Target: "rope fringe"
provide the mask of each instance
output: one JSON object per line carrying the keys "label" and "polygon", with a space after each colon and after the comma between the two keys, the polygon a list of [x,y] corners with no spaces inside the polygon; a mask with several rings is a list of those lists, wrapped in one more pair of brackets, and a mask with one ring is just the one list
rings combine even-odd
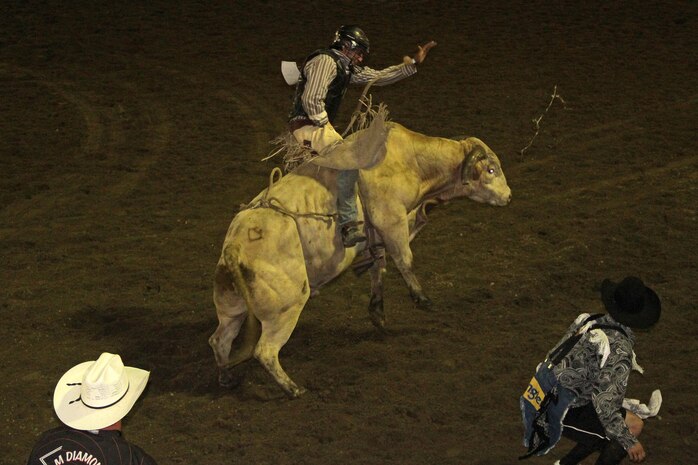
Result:
{"label": "rope fringe", "polygon": [[[307,163],[317,156],[317,153],[312,151],[298,142],[290,132],[286,131],[270,141],[274,147],[270,152],[262,161],[266,161],[278,156],[282,156],[283,169],[285,173],[289,173],[298,167]],[[386,105],[382,103],[377,105],[373,105],[371,96],[362,95],[359,100],[359,104],[342,136],[344,139],[348,133],[352,134],[367,128],[377,119],[387,122],[389,113]]]}

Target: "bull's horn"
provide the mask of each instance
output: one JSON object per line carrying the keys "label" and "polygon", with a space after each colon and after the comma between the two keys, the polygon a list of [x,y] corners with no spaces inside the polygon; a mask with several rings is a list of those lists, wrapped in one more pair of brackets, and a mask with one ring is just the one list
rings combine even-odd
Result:
{"label": "bull's horn", "polygon": [[429,210],[440,203],[440,201],[436,199],[428,199],[422,203],[421,210],[422,214],[426,217],[429,212]]}

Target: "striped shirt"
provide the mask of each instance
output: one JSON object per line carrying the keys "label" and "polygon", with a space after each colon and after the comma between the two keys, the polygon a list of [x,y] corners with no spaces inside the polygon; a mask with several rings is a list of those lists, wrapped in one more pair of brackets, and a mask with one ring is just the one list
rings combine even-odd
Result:
{"label": "striped shirt", "polygon": [[[328,116],[324,106],[329,86],[337,74],[337,65],[330,55],[319,54],[307,62],[303,71],[308,80],[301,98],[303,107],[308,115],[315,125],[322,126],[328,122]],[[354,66],[350,79],[350,84],[357,85],[366,84],[377,77],[373,85],[382,86],[392,84],[416,73],[418,68],[413,64],[405,65],[401,64],[378,70],[367,67]],[[336,52],[339,59],[349,62],[348,58],[340,52]]]}
{"label": "striped shirt", "polygon": [[114,430],[101,430],[92,432],[77,430],[64,425],[43,433],[34,447],[26,465],[52,465],[56,464],[67,465],[156,465],[155,460],[136,445],[131,444],[124,439],[120,431]]}

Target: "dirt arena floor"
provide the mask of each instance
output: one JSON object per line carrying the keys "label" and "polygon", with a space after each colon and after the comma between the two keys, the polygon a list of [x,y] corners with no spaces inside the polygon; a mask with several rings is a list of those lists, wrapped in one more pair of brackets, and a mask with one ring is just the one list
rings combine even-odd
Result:
{"label": "dirt arena floor", "polygon": [[[653,389],[661,389],[665,401],[659,416],[648,421],[642,436],[650,465],[698,464],[697,346],[698,157],[696,139],[698,116],[698,4],[690,1],[656,2],[337,1],[180,2],[113,2],[3,2],[0,11],[0,262],[1,464],[23,464],[39,433],[58,424],[50,400],[57,379],[71,366],[107,351],[119,353],[128,364],[153,370],[147,392],[125,422],[125,435],[151,453],[160,464],[515,464],[522,451],[518,399],[537,363],[578,313],[601,310],[597,288],[604,277],[641,276],[663,299],[663,318],[653,331],[639,334],[636,351],[646,374],[631,376],[628,396],[647,402]],[[392,263],[386,278],[387,335],[381,336],[368,320],[369,277],[344,274],[309,302],[280,358],[291,376],[310,391],[302,398],[288,401],[259,364],[249,363],[243,383],[235,390],[220,389],[208,339],[217,323],[211,296],[213,272],[227,227],[238,208],[266,186],[274,161],[262,162],[272,139],[283,131],[292,93],[280,75],[280,60],[300,60],[314,48],[328,45],[338,25],[360,23],[371,39],[373,68],[395,64],[429,39],[439,42],[416,76],[390,87],[372,89],[373,100],[388,104],[391,119],[421,133],[437,136],[475,135],[498,152],[514,196],[511,205],[500,209],[463,199],[435,209],[427,226],[413,243],[417,272],[434,304],[432,312],[416,309]],[[547,457],[530,459],[530,465],[553,463],[571,444],[565,439]],[[343,130],[362,88],[347,93],[340,125]]]}

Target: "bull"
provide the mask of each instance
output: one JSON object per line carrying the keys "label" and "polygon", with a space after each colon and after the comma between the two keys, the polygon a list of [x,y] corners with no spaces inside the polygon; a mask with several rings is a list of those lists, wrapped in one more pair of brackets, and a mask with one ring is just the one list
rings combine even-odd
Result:
{"label": "bull", "polygon": [[[373,259],[369,260],[371,287],[369,314],[373,323],[381,329],[384,325],[382,276],[385,270],[384,250],[391,257],[404,280],[414,301],[422,307],[430,303],[412,269],[413,257],[409,242],[423,226],[425,206],[463,196],[496,206],[505,206],[511,201],[511,192],[497,156],[485,143],[474,137],[457,140],[427,136],[392,122],[386,124],[384,158],[372,168],[359,170],[359,220],[371,226],[371,241],[347,249],[343,246],[334,216],[336,201],[336,170],[310,163],[301,166],[270,185],[234,217],[227,232],[215,272],[213,297],[219,324],[209,339],[219,370],[219,383],[224,386],[232,383],[231,368],[254,357],[274,379],[289,397],[295,398],[306,391],[290,378],[280,364],[278,354],[289,339],[304,307],[312,293],[350,267],[358,255],[371,249]],[[241,339],[233,351],[233,342],[239,335]]]}

